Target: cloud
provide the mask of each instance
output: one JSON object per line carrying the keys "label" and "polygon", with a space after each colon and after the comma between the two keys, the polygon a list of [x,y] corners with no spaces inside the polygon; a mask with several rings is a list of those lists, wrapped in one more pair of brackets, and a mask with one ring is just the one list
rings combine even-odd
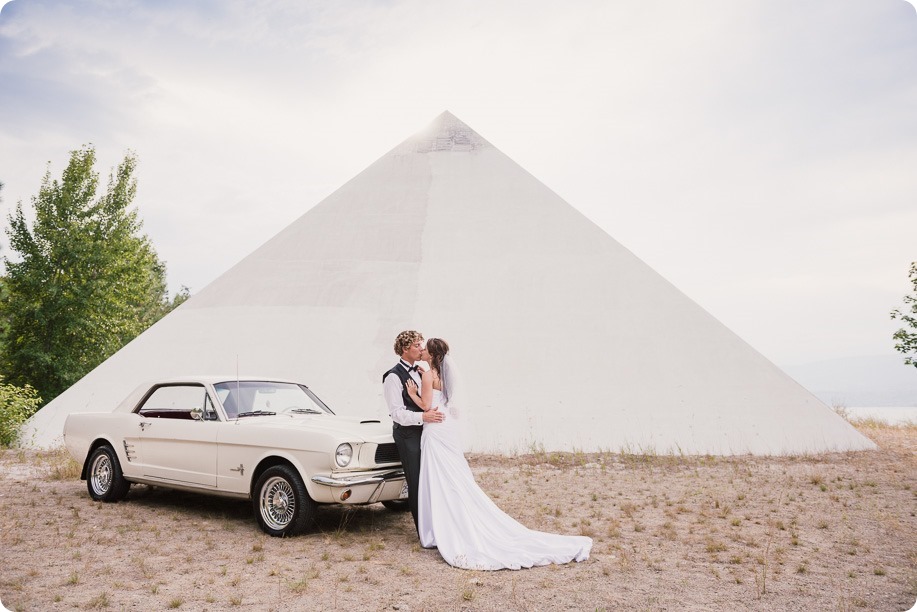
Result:
{"label": "cloud", "polygon": [[[809,313],[835,309],[851,331],[850,352],[875,352],[888,343],[879,324],[860,320],[863,310],[898,301],[895,273],[904,281],[911,253],[902,232],[917,193],[917,34],[917,13],[901,0],[840,0],[791,5],[762,2],[643,3],[599,2],[456,3],[407,0],[347,3],[15,0],[0,11],[0,174],[6,208],[35,192],[48,160],[59,175],[69,150],[93,141],[104,173],[130,148],[138,151],[141,213],[160,254],[169,262],[170,282],[198,289],[443,110],[448,108],[772,358],[802,361],[837,343],[830,327],[814,333]],[[835,269],[850,270],[842,304],[818,278],[832,278]],[[803,329],[814,337],[803,344],[786,339]],[[760,313],[779,301],[780,316]],[[818,300],[804,286],[824,288]],[[889,248],[862,249],[884,241]]]}

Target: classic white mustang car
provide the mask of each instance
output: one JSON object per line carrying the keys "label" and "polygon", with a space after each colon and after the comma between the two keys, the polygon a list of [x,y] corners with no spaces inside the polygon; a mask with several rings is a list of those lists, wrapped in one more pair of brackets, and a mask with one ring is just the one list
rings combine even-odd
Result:
{"label": "classic white mustang car", "polygon": [[301,532],[311,523],[317,504],[364,504],[380,502],[392,509],[406,509],[407,488],[390,426],[376,420],[337,416],[305,385],[285,381],[221,377],[167,380],[140,387],[111,413],[70,413],[64,425],[64,440],[71,455],[83,465],[81,479],[85,479],[91,499],[112,502],[125,498],[132,482],[251,500],[261,529],[272,536],[287,536]]}

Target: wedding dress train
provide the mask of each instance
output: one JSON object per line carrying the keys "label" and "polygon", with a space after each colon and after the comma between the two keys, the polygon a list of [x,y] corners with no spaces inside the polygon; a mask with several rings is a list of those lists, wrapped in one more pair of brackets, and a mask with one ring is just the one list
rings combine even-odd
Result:
{"label": "wedding dress train", "polygon": [[418,527],[421,545],[427,548],[436,547],[445,561],[455,567],[479,570],[516,569],[588,559],[593,541],[586,536],[566,536],[530,530],[499,509],[477,484],[463,453],[459,432],[459,416],[444,405],[441,392],[434,390],[433,404],[447,415],[443,423],[425,423],[421,443],[421,463],[418,497]]}

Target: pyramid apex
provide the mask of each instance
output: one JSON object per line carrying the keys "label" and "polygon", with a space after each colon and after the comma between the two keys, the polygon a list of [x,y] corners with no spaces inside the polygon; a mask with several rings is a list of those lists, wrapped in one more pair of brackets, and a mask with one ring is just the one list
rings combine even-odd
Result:
{"label": "pyramid apex", "polygon": [[450,151],[470,151],[492,146],[487,141],[449,111],[445,110],[425,128],[404,142],[393,150],[391,154],[424,153]]}

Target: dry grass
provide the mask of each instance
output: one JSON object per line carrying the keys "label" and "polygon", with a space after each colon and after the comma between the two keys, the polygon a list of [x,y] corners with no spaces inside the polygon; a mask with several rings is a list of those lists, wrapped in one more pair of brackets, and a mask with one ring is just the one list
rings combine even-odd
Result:
{"label": "dry grass", "polygon": [[590,535],[595,541],[592,557],[585,563],[492,573],[453,570],[434,551],[420,548],[409,516],[378,507],[322,509],[315,532],[297,538],[276,540],[259,533],[248,503],[135,486],[124,503],[98,504],[89,499],[75,463],[62,453],[0,451],[0,599],[8,609],[365,609],[631,609],[730,610],[734,609],[907,610],[917,597],[917,427],[890,427],[867,421],[856,425],[882,447],[880,451],[785,458],[739,457],[734,458],[538,452],[512,458],[478,455],[469,457],[479,483],[511,515],[532,528],[557,533]]}

